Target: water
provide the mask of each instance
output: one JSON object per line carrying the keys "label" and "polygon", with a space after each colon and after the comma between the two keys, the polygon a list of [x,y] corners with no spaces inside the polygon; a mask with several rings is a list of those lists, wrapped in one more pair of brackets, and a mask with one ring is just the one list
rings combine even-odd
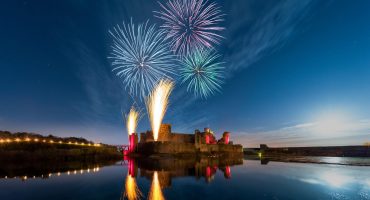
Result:
{"label": "water", "polygon": [[63,200],[74,199],[85,200],[104,199],[115,200],[131,198],[142,195],[141,199],[173,199],[177,200],[186,199],[271,199],[315,199],[319,200],[328,199],[348,199],[365,200],[370,199],[370,166],[359,166],[324,164],[298,163],[270,162],[255,160],[238,159],[221,160],[213,158],[198,160],[192,159],[172,160],[166,159],[138,160],[129,162],[80,164],[67,165],[63,164],[49,166],[45,163],[38,167],[26,165],[7,167],[5,163],[0,163],[0,200],[7,200],[35,199],[42,200]]}

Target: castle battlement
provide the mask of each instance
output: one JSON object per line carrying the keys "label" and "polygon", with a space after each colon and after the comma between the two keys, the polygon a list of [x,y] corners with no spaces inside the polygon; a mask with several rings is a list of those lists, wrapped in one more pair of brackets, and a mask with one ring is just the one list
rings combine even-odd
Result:
{"label": "castle battlement", "polygon": [[152,131],[147,131],[140,134],[140,140],[135,140],[139,142],[136,146],[135,152],[148,154],[153,153],[164,153],[168,154],[177,153],[235,153],[242,154],[242,145],[233,145],[233,142],[230,141],[230,132],[224,132],[221,139],[217,140],[214,134],[210,128],[204,128],[203,132],[197,130],[192,134],[177,133],[173,133],[170,124],[161,124],[157,141],[154,141]]}

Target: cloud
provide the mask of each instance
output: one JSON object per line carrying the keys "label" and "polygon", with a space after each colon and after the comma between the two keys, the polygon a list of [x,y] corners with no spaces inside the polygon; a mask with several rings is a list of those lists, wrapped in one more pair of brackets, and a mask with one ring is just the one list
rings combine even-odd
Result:
{"label": "cloud", "polygon": [[318,146],[323,145],[323,146],[346,145],[361,145],[370,138],[370,120],[367,119],[348,121],[337,127],[333,127],[330,129],[321,129],[321,122],[313,122],[298,124],[291,126],[284,126],[276,129],[254,132],[241,132],[236,134],[237,141],[240,141],[243,145],[251,147],[259,146],[259,144],[267,144],[270,146],[275,146],[279,147],[286,146],[311,146],[313,145]]}
{"label": "cloud", "polygon": [[[272,53],[282,47],[300,30],[298,27],[308,16],[309,12],[314,4],[316,0],[307,0],[297,1],[293,0],[279,1],[266,1],[250,0],[248,1],[240,1],[236,3],[233,1],[227,1],[223,3],[222,8],[226,14],[226,23],[225,40],[222,49],[228,66],[226,76],[229,78],[234,75],[237,71],[248,67],[264,57]],[[167,115],[176,118],[172,121],[180,131],[188,131],[206,126],[211,120],[212,116],[207,113],[207,104],[201,100],[189,97],[192,95],[185,92],[186,88],[176,88],[185,91],[183,92],[174,91],[176,96],[172,99],[176,102],[178,101],[182,103],[175,103],[171,105],[177,109],[170,111]],[[301,124],[304,126],[310,124]]]}
{"label": "cloud", "polygon": [[[227,35],[226,56],[230,64],[229,68],[229,72],[232,73],[237,70],[248,67],[259,60],[263,57],[281,48],[297,31],[298,26],[306,16],[313,4],[313,0],[305,0],[297,1],[293,0],[281,1],[269,1],[265,2],[258,1],[246,1],[240,4],[237,4],[233,2],[226,6],[227,10],[231,10],[227,19],[230,25],[227,27],[228,33]],[[255,11],[256,7],[261,8],[259,12]]]}

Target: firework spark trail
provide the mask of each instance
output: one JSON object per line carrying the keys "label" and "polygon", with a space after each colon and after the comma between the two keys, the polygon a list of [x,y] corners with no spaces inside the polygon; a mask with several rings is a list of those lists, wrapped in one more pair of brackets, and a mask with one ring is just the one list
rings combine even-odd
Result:
{"label": "firework spark trail", "polygon": [[222,13],[219,6],[215,2],[210,3],[206,0],[170,0],[165,4],[159,3],[162,10],[160,11],[154,11],[156,17],[164,21],[164,24],[160,27],[165,30],[167,34],[166,38],[170,38],[172,49],[175,53],[182,55],[188,54],[192,49],[210,47],[214,44],[219,44],[221,39],[224,38],[218,33],[225,29],[218,24],[223,21],[224,21]]}
{"label": "firework spark trail", "polygon": [[149,95],[146,102],[147,110],[149,117],[153,133],[154,140],[157,141],[158,137],[159,129],[168,106],[168,102],[169,96],[172,90],[174,85],[172,81],[168,80],[160,80],[158,84],[155,86],[153,90]]}
{"label": "firework spark trail", "polygon": [[126,117],[126,122],[127,132],[129,136],[137,131],[136,130],[138,123],[140,114],[133,106],[130,110],[130,111]]}
{"label": "firework spark trail", "polygon": [[206,98],[216,92],[220,92],[221,86],[224,78],[223,73],[224,68],[223,66],[223,62],[219,62],[218,60],[220,56],[214,50],[197,49],[180,60],[181,64],[180,73],[180,78],[182,79],[182,83],[188,83],[187,90],[194,92],[195,96],[199,96],[202,98]]}
{"label": "firework spark trail", "polygon": [[175,58],[169,48],[169,45],[165,38],[167,34],[162,30],[157,30],[155,25],[148,26],[148,22],[135,26],[131,20],[131,24],[124,24],[121,26],[114,27],[112,31],[109,31],[113,39],[111,56],[113,69],[112,71],[116,71],[116,75],[122,78],[126,89],[129,89],[130,94],[135,95],[140,95],[143,99],[150,90],[151,91],[155,83],[158,82],[161,78],[171,79],[170,75],[174,73],[173,66],[175,62]]}

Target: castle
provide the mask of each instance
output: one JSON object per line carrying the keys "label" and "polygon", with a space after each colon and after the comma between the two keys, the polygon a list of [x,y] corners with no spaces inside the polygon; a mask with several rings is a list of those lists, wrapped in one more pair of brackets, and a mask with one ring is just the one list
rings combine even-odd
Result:
{"label": "castle", "polygon": [[230,132],[224,132],[221,139],[217,140],[213,132],[209,128],[205,128],[203,132],[198,131],[200,130],[195,130],[194,134],[173,133],[170,124],[161,124],[157,141],[154,141],[153,135],[152,131],[148,131],[140,134],[140,141],[137,134],[133,134],[132,139],[129,140],[133,142],[133,147],[132,152],[143,154],[177,154],[181,153],[190,154],[202,153],[211,154],[243,154],[242,145],[234,145],[232,141],[230,141]]}

